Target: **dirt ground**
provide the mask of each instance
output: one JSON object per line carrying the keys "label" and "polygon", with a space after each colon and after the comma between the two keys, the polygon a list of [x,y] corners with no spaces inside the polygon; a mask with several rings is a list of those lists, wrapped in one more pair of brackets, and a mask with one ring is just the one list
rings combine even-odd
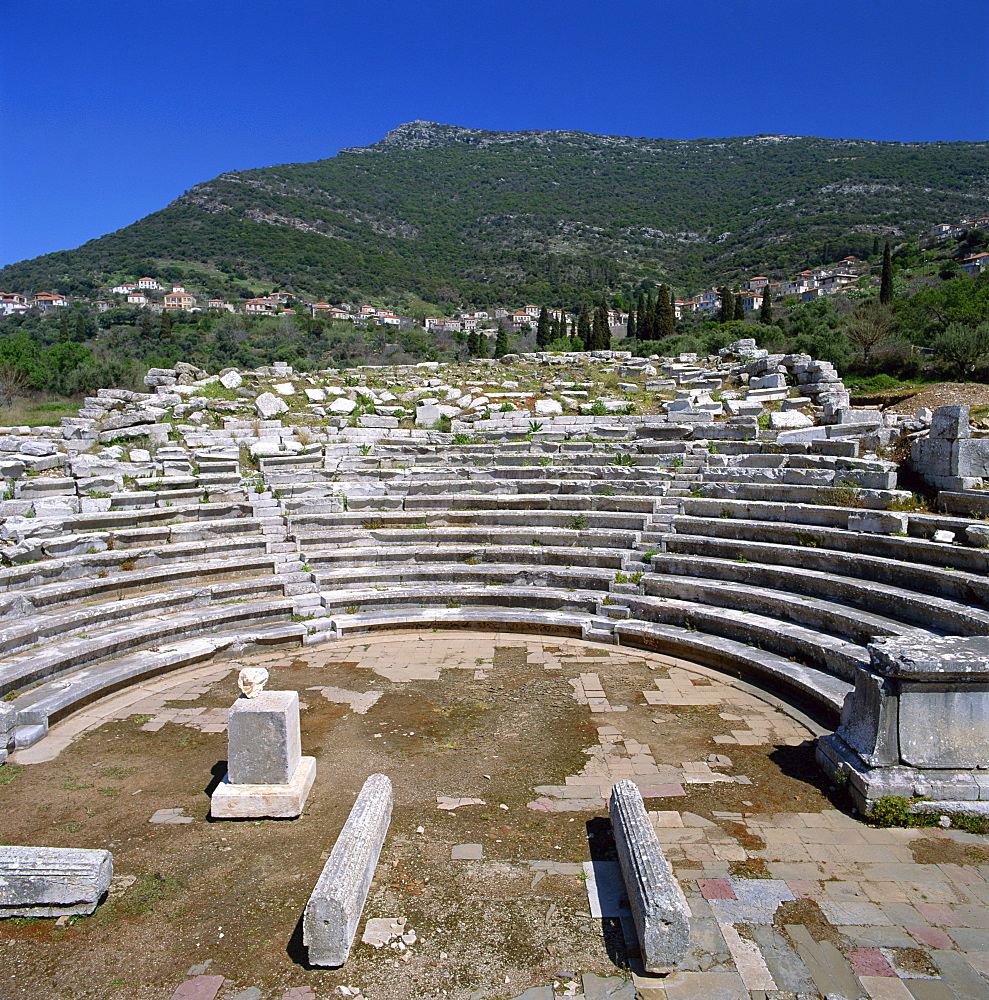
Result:
{"label": "dirt ground", "polygon": [[[607,810],[535,811],[536,786],[561,785],[584,768],[602,726],[619,725],[625,736],[649,745],[660,769],[725,750],[715,739],[741,724],[709,704],[657,708],[644,702],[642,691],[668,675],[661,658],[541,637],[466,640],[433,634],[424,647],[407,638],[371,649],[348,642],[278,655],[266,653],[221,666],[196,687],[112,713],[74,738],[52,759],[0,767],[0,840],[12,844],[109,848],[114,855],[115,885],[95,914],[57,926],[53,920],[10,919],[0,924],[0,997],[134,999],[167,998],[188,975],[205,972],[227,976],[220,1000],[255,985],[267,999],[295,986],[311,985],[319,998],[337,996],[340,984],[360,988],[369,1000],[430,997],[512,997],[563,974],[619,975],[628,963],[620,932],[591,917],[582,863],[607,845],[599,835]],[[318,775],[303,816],[296,820],[212,821],[208,796],[226,770],[226,734],[216,722],[236,696],[237,668],[261,662],[271,670],[270,689],[296,689],[302,702],[303,752],[317,757]],[[395,812],[363,918],[402,917],[416,938],[409,946],[374,948],[358,939],[343,970],[309,968],[299,923],[307,899],[363,781],[374,771],[390,775],[395,791]],[[744,838],[744,826],[715,815],[718,811],[764,812],[834,808],[822,793],[809,744],[732,745],[734,765],[752,784],[688,784],[681,798],[647,798],[647,808],[689,810]],[[596,670],[612,704],[627,710],[595,715],[576,696],[572,678]],[[166,808],[183,808],[189,823],[152,825],[151,814]],[[482,860],[450,860],[453,846],[481,844]],[[439,809],[437,796],[480,798],[484,803]],[[331,699],[368,694],[364,702]]]}
{"label": "dirt ground", "polygon": [[889,412],[913,414],[923,406],[932,410],[939,406],[968,404],[973,411],[982,408],[989,408],[989,385],[982,383],[937,383],[925,387],[909,398],[888,407]]}

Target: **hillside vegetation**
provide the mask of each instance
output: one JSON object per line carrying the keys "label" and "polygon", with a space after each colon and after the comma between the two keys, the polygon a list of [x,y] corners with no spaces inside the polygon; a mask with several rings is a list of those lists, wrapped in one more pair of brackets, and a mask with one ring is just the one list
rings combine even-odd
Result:
{"label": "hillside vegetation", "polygon": [[989,201],[989,148],[986,143],[899,143],[774,136],[678,141],[553,132],[500,133],[417,122],[398,127],[373,146],[343,151],[328,160],[227,173],[192,188],[159,212],[80,247],[0,268],[0,288],[85,294],[118,274],[139,274],[167,262],[173,273],[221,295],[263,281],[333,301],[362,295],[396,299],[410,294],[437,303],[573,302],[591,294],[629,292],[644,282],[665,281],[684,293],[746,273],[782,274],[850,253],[867,256],[875,239],[911,237],[936,222],[982,212]]}

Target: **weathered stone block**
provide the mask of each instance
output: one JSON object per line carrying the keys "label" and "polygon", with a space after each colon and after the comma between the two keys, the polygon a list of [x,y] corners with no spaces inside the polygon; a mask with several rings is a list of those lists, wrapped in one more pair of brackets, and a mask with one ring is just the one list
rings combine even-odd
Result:
{"label": "weathered stone block", "polygon": [[682,962],[686,954],[690,938],[689,909],[683,893],[662,850],[647,813],[638,787],[632,781],[624,780],[615,784],[610,801],[610,813],[614,838],[627,894],[639,941],[643,965],[648,972],[669,973]]}
{"label": "weathered stone block", "polygon": [[108,891],[113,872],[111,852],[104,850],[7,846],[0,846],[0,917],[54,917],[92,913],[103,896]]}
{"label": "weathered stone block", "polygon": [[836,733],[869,765],[895,765],[899,763],[898,720],[895,686],[888,680],[880,677],[868,670],[860,668],[856,674],[854,691],[847,694],[842,710],[841,724]]}
{"label": "weathered stone block", "polygon": [[847,530],[883,534],[899,534],[906,533],[909,519],[907,514],[882,511],[870,511],[861,513],[848,515]]}
{"label": "weathered stone block", "polygon": [[969,405],[955,405],[953,406],[940,406],[934,410],[931,420],[930,437],[955,440],[970,437],[971,433],[969,422]]}
{"label": "weathered stone block", "polygon": [[292,779],[301,758],[301,743],[298,693],[294,691],[265,691],[253,698],[240,698],[231,706],[228,716],[228,765],[229,779],[232,784],[270,784],[287,783]]}
{"label": "weathered stone block", "polygon": [[340,966],[345,962],[353,942],[391,817],[393,800],[391,782],[385,774],[372,774],[366,781],[336,842],[306,906],[303,921],[303,939],[308,949],[310,964],[322,966]]}

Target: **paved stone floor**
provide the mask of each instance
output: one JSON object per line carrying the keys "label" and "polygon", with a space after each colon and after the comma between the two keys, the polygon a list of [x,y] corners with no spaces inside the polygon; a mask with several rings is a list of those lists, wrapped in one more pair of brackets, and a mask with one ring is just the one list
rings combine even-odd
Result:
{"label": "paved stone floor", "polygon": [[[633,942],[631,967],[607,976],[573,970],[518,994],[508,983],[498,992],[477,990],[475,998],[542,1000],[555,997],[685,1000],[781,1000],[797,996],[880,1000],[989,1000],[989,839],[951,829],[877,829],[836,808],[760,811],[758,783],[731,759],[755,747],[798,748],[821,731],[810,720],[744,684],[687,661],[573,640],[466,633],[427,636],[389,633],[305,650],[305,656],[347,660],[361,674],[413,685],[458,670],[468,682],[487,678],[497,648],[515,647],[528,663],[563,676],[596,728],[597,742],[584,750],[586,764],[563,782],[532,786],[529,813],[573,813],[583,819],[606,815],[606,800],[615,781],[633,779],[645,796],[654,828],[688,900],[692,916],[692,945],[682,970],[666,978],[636,974]],[[175,724],[217,734],[225,729],[224,712],[196,707],[195,700],[235,666],[213,663],[161,677],[92,705],[56,726],[46,740],[13,756],[20,765],[51,760],[80,735],[113,720],[141,714],[147,733]],[[185,981],[161,991],[175,1000],[300,1000],[337,996],[387,996],[387,967],[380,965],[380,982],[354,985],[299,986],[276,994],[224,980],[222,967],[192,966]],[[620,922],[630,939],[628,909],[614,863],[592,859],[582,863],[529,860],[533,888],[551,875],[585,879],[589,917]],[[679,713],[712,710],[725,725],[691,760],[669,760],[670,730]],[[325,698],[373,720],[380,692],[313,685],[301,693],[306,700]],[[452,864],[481,866],[495,843],[458,843],[444,849]],[[458,795],[437,790],[432,810],[467,810],[485,800]],[[728,785],[736,790],[733,809],[711,807],[712,797]],[[372,893],[360,927],[395,915],[379,911]],[[623,680],[631,666],[649,683],[631,691]],[[675,805],[707,793],[699,813]],[[249,659],[277,670],[278,658],[269,654]]]}

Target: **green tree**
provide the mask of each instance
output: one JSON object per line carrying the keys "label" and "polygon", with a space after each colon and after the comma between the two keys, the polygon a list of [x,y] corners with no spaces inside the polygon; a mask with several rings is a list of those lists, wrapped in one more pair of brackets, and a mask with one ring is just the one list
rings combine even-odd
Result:
{"label": "green tree", "polygon": [[74,341],[81,343],[87,339],[87,329],[86,318],[82,312],[76,312],[75,324]]}
{"label": "green tree", "polygon": [[172,333],[172,321],[169,313],[167,310],[162,312],[161,325],[161,331],[160,331],[162,340],[167,340],[171,339]]}
{"label": "green tree", "polygon": [[607,308],[603,305],[599,305],[594,312],[592,334],[593,350],[608,350],[611,346],[611,336]]}
{"label": "green tree", "polygon": [[626,332],[626,339],[632,341],[636,339],[636,318],[634,308],[629,308]]}
{"label": "green tree", "polygon": [[469,357],[477,357],[479,348],[479,336],[476,330],[469,332],[467,339],[467,352]]}
{"label": "green tree", "polygon": [[482,330],[478,335],[478,343],[477,358],[485,359],[489,357],[489,352],[488,348],[489,338]]}
{"label": "green tree", "polygon": [[658,294],[656,311],[657,317],[657,340],[676,335],[673,307],[667,285],[661,284]]}
{"label": "green tree", "polygon": [[763,289],[763,295],[759,313],[759,322],[761,325],[768,326],[772,325],[772,316],[773,312],[772,301],[772,294],[768,282]]}
{"label": "green tree", "polygon": [[586,301],[581,307],[577,322],[577,337],[583,346],[583,350],[590,350],[592,341],[592,325],[590,309]]}
{"label": "green tree", "polygon": [[734,312],[733,319],[741,321],[745,318],[744,300],[740,293],[736,293],[734,296]]}
{"label": "green tree", "polygon": [[728,288],[724,286],[717,289],[720,303],[719,314],[719,322],[723,324],[729,322],[734,319],[734,299],[732,294]]}
{"label": "green tree", "polygon": [[984,322],[975,327],[967,326],[958,322],[952,322],[944,330],[935,336],[931,344],[936,357],[951,364],[960,380],[975,369],[979,362],[989,356],[989,322]]}
{"label": "green tree", "polygon": [[[546,306],[542,306],[537,322],[536,333],[536,346],[540,349],[545,349],[553,338],[550,323],[549,314]],[[496,357],[503,356],[497,354],[496,348]]]}
{"label": "green tree", "polygon": [[894,295],[893,290],[893,279],[891,249],[890,244],[887,240],[883,255],[879,300],[882,305],[888,305],[892,304]]}
{"label": "green tree", "polygon": [[494,357],[499,358],[504,357],[509,351],[508,335],[505,327],[500,327],[497,334],[494,350]]}

